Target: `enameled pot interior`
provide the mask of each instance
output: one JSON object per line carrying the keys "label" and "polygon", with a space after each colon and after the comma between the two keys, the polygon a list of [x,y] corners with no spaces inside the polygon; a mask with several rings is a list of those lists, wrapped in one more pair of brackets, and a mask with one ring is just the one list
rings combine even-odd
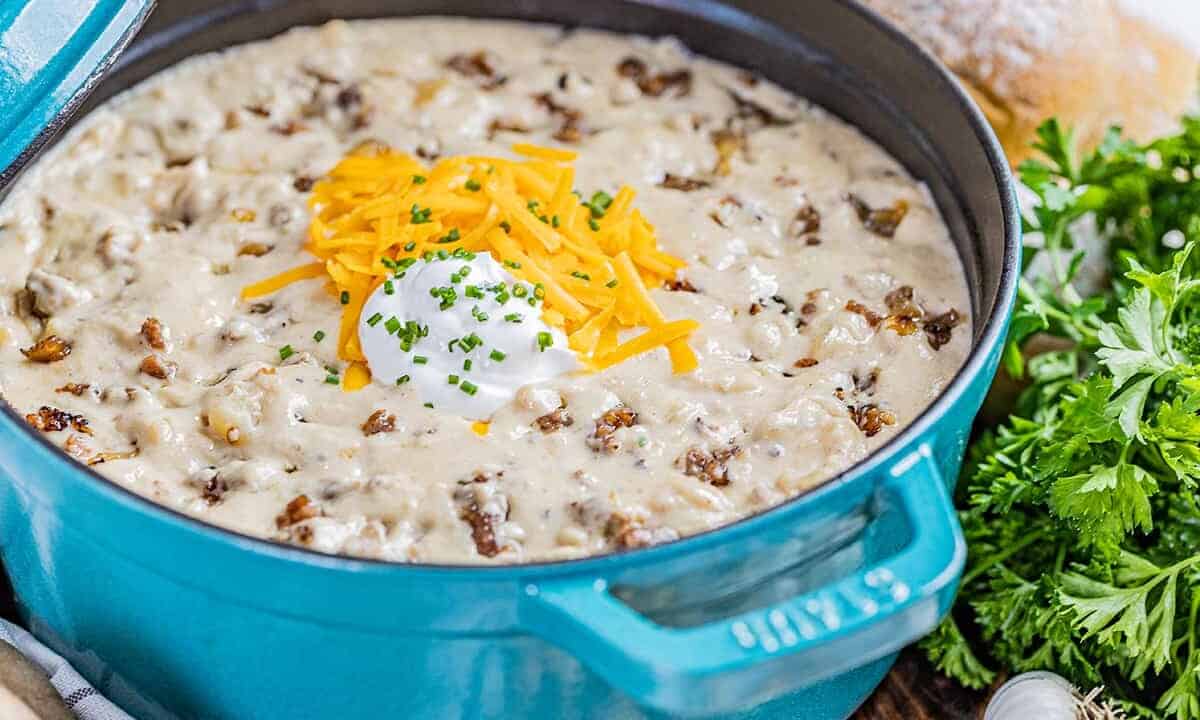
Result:
{"label": "enameled pot interior", "polygon": [[[910,41],[849,0],[807,0],[800,9],[793,0],[609,0],[295,0],[172,0],[160,3],[145,28],[82,107],[75,121],[103,102],[149,76],[192,55],[269,37],[297,25],[318,25],[328,20],[434,14],[516,19],[601,28],[646,35],[673,35],[697,53],[750,69],[812,101],[860,128],[927,184],[950,229],[968,279],[974,320],[974,347],[962,370],[924,415],[886,447],[833,480],[848,478],[915,432],[924,431],[975,376],[984,371],[988,354],[1002,338],[1016,274],[1019,240],[1012,181],[1002,151],[980,113],[944,70]],[[38,442],[47,442],[3,405],[3,409]],[[111,482],[81,465],[79,469],[102,483]],[[59,132],[71,123],[65,121],[48,132]]]}

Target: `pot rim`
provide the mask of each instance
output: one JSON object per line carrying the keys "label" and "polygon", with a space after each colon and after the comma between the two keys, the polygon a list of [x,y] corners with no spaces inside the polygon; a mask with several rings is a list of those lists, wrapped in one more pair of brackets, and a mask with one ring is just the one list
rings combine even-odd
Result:
{"label": "pot rim", "polygon": [[[418,563],[329,554],[226,528],[158,504],[70,457],[24,421],[16,409],[0,396],[0,428],[26,435],[57,469],[86,478],[89,486],[122,506],[184,531],[197,533],[213,541],[237,543],[242,549],[269,558],[331,570],[354,572],[439,575],[464,571],[485,574],[492,580],[521,580],[548,575],[596,572],[617,564],[649,564],[696,552],[758,532],[762,526],[782,519],[850,483],[859,481],[905,452],[947,414],[977,377],[985,373],[996,346],[1003,342],[1016,293],[1020,255],[1020,219],[1014,180],[1006,157],[991,126],[951,73],[931,54],[876,13],[852,0],[837,0],[921,60],[930,78],[950,90],[957,110],[964,114],[983,150],[996,182],[1004,221],[1003,261],[994,305],[967,358],[948,385],[920,415],[889,442],[850,467],[813,488],[768,509],[713,528],[653,546],[631,550],[616,550],[580,558],[493,565],[458,563]],[[636,0],[654,5],[683,6],[691,13],[726,23],[732,18],[747,28],[780,32],[775,24],[717,0]],[[259,3],[249,3],[208,14],[222,19],[262,9]],[[192,17],[163,31],[164,37],[191,33],[202,18]],[[39,147],[63,126],[66,113],[34,141]],[[147,54],[161,49],[166,37],[147,47]]]}

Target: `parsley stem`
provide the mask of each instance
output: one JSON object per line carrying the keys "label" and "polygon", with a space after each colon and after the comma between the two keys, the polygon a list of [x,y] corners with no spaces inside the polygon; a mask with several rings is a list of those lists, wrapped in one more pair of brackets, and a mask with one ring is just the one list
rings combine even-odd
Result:
{"label": "parsley stem", "polygon": [[975,579],[994,566],[1001,563],[1011,556],[1045,536],[1046,530],[1042,528],[1026,536],[1018,542],[990,556],[984,558],[963,576],[960,587],[965,587]]}

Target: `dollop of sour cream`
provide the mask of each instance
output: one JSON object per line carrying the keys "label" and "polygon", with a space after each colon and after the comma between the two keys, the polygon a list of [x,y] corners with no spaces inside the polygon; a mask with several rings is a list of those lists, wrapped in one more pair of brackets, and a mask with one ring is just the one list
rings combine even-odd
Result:
{"label": "dollop of sour cream", "polygon": [[542,289],[517,279],[487,253],[458,253],[401,261],[393,277],[375,290],[364,304],[358,329],[360,343],[375,382],[413,388],[425,405],[475,420],[485,420],[511,400],[521,387],[579,369],[579,364],[563,333],[542,321]]}

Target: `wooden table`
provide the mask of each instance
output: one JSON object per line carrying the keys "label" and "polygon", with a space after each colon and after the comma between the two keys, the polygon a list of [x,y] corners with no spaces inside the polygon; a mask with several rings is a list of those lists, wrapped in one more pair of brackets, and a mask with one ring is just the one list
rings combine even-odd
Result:
{"label": "wooden table", "polygon": [[910,649],[903,652],[893,669],[878,689],[858,711],[851,720],[981,720],[988,693],[967,690],[934,670],[919,651]]}

